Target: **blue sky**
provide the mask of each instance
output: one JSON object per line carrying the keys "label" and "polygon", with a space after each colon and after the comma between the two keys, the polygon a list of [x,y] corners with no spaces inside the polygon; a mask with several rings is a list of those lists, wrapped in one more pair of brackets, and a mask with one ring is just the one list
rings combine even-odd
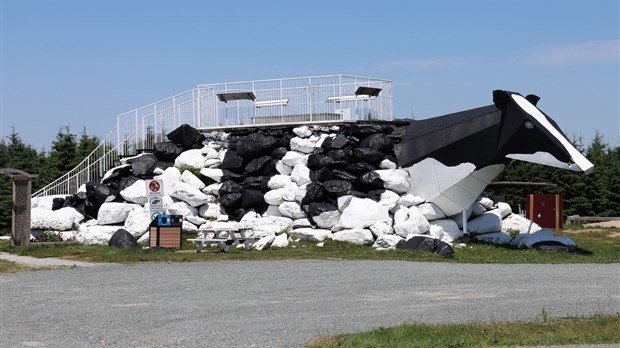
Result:
{"label": "blue sky", "polygon": [[115,125],[116,115],[191,89],[198,84],[319,75],[348,74],[392,79],[395,116],[422,119],[490,104],[492,89],[504,89],[541,96],[539,107],[556,121],[568,136],[581,136],[587,145],[597,128],[612,146],[620,144],[619,35],[619,0],[548,0],[496,1],[492,0],[324,1],[247,1],[37,0],[0,0],[1,18],[1,135],[4,140],[14,126],[24,141],[40,149],[49,147],[60,127],[67,125],[78,135],[85,126],[88,134],[104,137]]}

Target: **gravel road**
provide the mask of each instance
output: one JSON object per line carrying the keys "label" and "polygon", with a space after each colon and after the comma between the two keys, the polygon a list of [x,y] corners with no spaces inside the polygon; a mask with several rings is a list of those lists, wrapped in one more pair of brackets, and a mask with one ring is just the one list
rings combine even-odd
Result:
{"label": "gravel road", "polygon": [[543,308],[552,316],[575,316],[620,312],[620,265],[490,265],[377,261],[231,261],[200,263],[147,263],[135,265],[106,265],[0,275],[1,311],[0,347],[91,347],[96,346],[125,347],[300,347],[315,337],[415,322],[513,321],[540,318]]}

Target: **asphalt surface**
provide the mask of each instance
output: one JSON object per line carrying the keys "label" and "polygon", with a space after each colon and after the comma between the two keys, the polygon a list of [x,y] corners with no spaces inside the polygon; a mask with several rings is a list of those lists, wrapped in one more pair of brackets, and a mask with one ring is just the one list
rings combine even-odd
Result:
{"label": "asphalt surface", "polygon": [[313,338],[414,322],[434,323],[447,322],[539,320],[543,309],[553,317],[580,316],[620,312],[620,265],[487,265],[382,261],[232,261],[197,263],[152,263],[133,265],[101,265],[97,267],[74,267],[47,271],[0,274],[0,347],[300,347]]}

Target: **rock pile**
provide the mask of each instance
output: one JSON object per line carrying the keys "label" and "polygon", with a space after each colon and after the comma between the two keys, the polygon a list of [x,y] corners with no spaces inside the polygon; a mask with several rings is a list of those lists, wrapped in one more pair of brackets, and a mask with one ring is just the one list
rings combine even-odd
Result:
{"label": "rock pile", "polygon": [[[135,237],[147,239],[150,220],[145,181],[156,177],[163,181],[165,194],[163,201],[166,214],[183,215],[183,231],[194,231],[221,226],[244,224],[258,240],[254,248],[282,247],[295,240],[323,241],[327,238],[362,245],[372,245],[378,249],[396,248],[415,236],[424,235],[450,244],[462,238],[462,215],[447,217],[437,206],[409,193],[409,172],[398,168],[395,152],[407,125],[402,123],[350,124],[326,126],[281,127],[247,131],[202,133],[185,124],[168,135],[170,141],[156,144],[153,153],[123,159],[103,177],[100,183],[90,182],[72,196],[33,199],[32,229],[65,231],[73,229],[76,239],[85,243],[108,243],[112,235],[122,228]],[[476,240],[501,244],[514,244],[521,247],[534,247],[548,242],[574,247],[572,241],[554,236],[548,232],[532,234],[542,229],[523,217],[512,213],[508,204],[495,202],[488,198],[482,198],[466,211],[470,236]],[[521,233],[514,241],[509,233]],[[539,238],[534,242],[529,237]]]}

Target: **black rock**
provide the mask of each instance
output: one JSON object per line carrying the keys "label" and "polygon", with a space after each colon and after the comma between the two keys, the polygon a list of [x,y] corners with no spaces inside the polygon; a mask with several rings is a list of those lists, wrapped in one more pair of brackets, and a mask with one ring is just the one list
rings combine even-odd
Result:
{"label": "black rock", "polygon": [[221,181],[234,180],[232,181],[238,182],[242,180],[245,176],[246,175],[236,173],[232,171],[225,169],[222,170],[223,173],[221,179]]}
{"label": "black rock", "polygon": [[230,150],[226,151],[225,155],[221,164],[220,168],[237,172],[241,171],[243,168],[243,158],[241,158],[235,151],[228,149]]}
{"label": "black rock", "polygon": [[167,137],[170,141],[185,148],[189,148],[193,146],[192,145],[200,143],[202,139],[198,130],[187,124],[183,124],[168,134]]}
{"label": "black rock", "polygon": [[267,210],[268,206],[264,199],[264,193],[260,191],[254,190],[246,190],[243,194],[242,204],[242,208],[247,210],[251,210],[251,209],[260,214],[262,214]]}
{"label": "black rock", "polygon": [[238,193],[242,191],[242,186],[238,184],[231,180],[228,180],[223,182],[219,190],[219,194],[220,196],[232,193]]}
{"label": "black rock", "polygon": [[119,192],[112,188],[106,185],[98,185],[95,189],[92,195],[89,199],[94,205],[99,206],[108,201],[112,201],[116,200],[117,196],[118,196]]}
{"label": "black rock", "polygon": [[252,159],[245,168],[245,172],[247,175],[251,175],[260,174],[264,168],[268,165],[271,160],[271,157],[267,155]]}
{"label": "black rock", "polygon": [[332,199],[337,199],[337,198],[348,194],[351,189],[352,191],[353,185],[351,182],[342,180],[330,180],[323,183],[323,186],[328,197]]}
{"label": "black rock", "polygon": [[106,184],[110,182],[118,182],[122,178],[131,174],[131,165],[122,165],[112,169],[109,175],[103,180],[102,181],[103,184]]}
{"label": "black rock", "polygon": [[368,191],[373,190],[380,189],[384,188],[384,183],[378,174],[374,171],[370,171],[362,175],[357,179],[356,183],[356,187],[364,191]]}
{"label": "black rock", "polygon": [[377,167],[369,163],[365,162],[359,162],[348,166],[345,170],[351,173],[359,176],[368,172],[373,171],[377,169]]}
{"label": "black rock", "polygon": [[383,128],[379,125],[361,125],[353,124],[350,129],[350,134],[360,139],[366,138],[368,136],[377,133],[381,133],[383,132]]}
{"label": "black rock", "polygon": [[306,187],[306,194],[302,200],[302,204],[304,205],[309,204],[313,202],[318,202],[322,200],[324,196],[325,192],[322,186],[316,183],[309,183]]}
{"label": "black rock", "polygon": [[366,148],[355,148],[352,152],[352,158],[354,162],[366,162],[375,165],[379,164],[383,160],[385,155],[380,151],[376,149]]}
{"label": "black rock", "polygon": [[393,143],[392,139],[388,136],[382,133],[380,134],[373,134],[367,137],[360,142],[359,147],[362,148],[369,148],[377,150],[383,153],[389,153],[393,152]]}
{"label": "black rock", "polygon": [[109,247],[116,247],[122,249],[138,249],[139,246],[135,237],[125,229],[119,229],[113,234],[108,243]]}
{"label": "black rock", "polygon": [[129,175],[122,178],[119,183],[119,187],[118,190],[119,192],[134,184],[135,182],[140,180],[140,179],[134,176]]}
{"label": "black rock", "polygon": [[333,179],[331,173],[331,169],[325,167],[315,171],[310,171],[310,177],[311,181],[321,183]]}
{"label": "black rock", "polygon": [[222,207],[226,209],[227,213],[229,210],[231,211],[241,206],[241,202],[243,197],[243,193],[231,193],[229,194],[221,195],[220,198],[220,203]]}
{"label": "black rock", "polygon": [[157,159],[154,154],[150,153],[145,153],[147,154],[142,154],[133,158],[127,159],[126,163],[131,165],[133,175],[138,176],[143,176],[148,175],[152,173],[153,166],[157,163]]}
{"label": "black rock", "polygon": [[347,160],[340,160],[338,161],[332,161],[327,164],[327,168],[332,169],[340,169],[345,170],[351,163]]}
{"label": "black rock", "polygon": [[327,156],[331,158],[332,160],[337,161],[346,161],[348,162],[353,152],[351,149],[339,149],[337,150],[332,150],[327,153]]}
{"label": "black rock", "polygon": [[153,153],[159,161],[168,162],[174,162],[177,157],[185,150],[182,146],[175,144],[171,142],[161,142],[154,144],[154,151]]}
{"label": "black rock", "polygon": [[266,176],[270,177],[279,174],[276,165],[278,161],[278,160],[275,159],[271,159],[263,169],[260,173],[261,176]]}
{"label": "black rock", "polygon": [[381,196],[385,191],[385,189],[379,189],[375,190],[371,190],[367,192],[369,198],[373,200],[378,202],[381,200]]}
{"label": "black rock", "polygon": [[333,179],[349,181],[353,183],[357,180],[357,176],[350,173],[346,171],[338,169],[336,169],[331,172],[331,176]]}
{"label": "black rock", "polygon": [[[350,140],[344,137],[336,137],[326,144],[325,145],[325,141],[322,145],[323,148],[329,150],[336,150],[354,146],[356,144]],[[332,138],[327,138],[330,139]]]}
{"label": "black rock", "polygon": [[307,167],[312,170],[317,170],[322,168],[327,167],[335,161],[330,157],[324,155],[313,153],[308,156],[308,158]]}
{"label": "black rock", "polygon": [[453,248],[449,244],[437,239],[431,237],[423,236],[414,236],[404,243],[398,246],[399,249],[404,250],[417,250],[429,252],[435,252],[440,255],[445,257],[449,257],[453,256],[454,252]]}
{"label": "black rock", "polygon": [[268,176],[253,176],[251,177],[246,177],[243,181],[242,185],[244,189],[247,189],[260,191],[265,192],[269,190],[268,185],[269,179],[272,177]]}
{"label": "black rock", "polygon": [[334,205],[329,203],[319,202],[313,202],[309,204],[308,209],[308,214],[313,217],[319,215],[324,212],[334,211],[338,210],[337,206]]}
{"label": "black rock", "polygon": [[370,196],[365,192],[354,190],[350,190],[349,193],[351,195],[358,198],[370,198]]}
{"label": "black rock", "polygon": [[272,158],[279,160],[283,158],[286,154],[288,151],[286,147],[282,146],[274,149],[270,154]]}
{"label": "black rock", "polygon": [[278,142],[274,137],[265,135],[260,133],[252,133],[242,138],[237,142],[236,147],[237,154],[243,158],[248,160],[259,157],[264,155],[268,155],[274,149],[275,149]]}
{"label": "black rock", "polygon": [[65,204],[65,198],[63,198],[57,197],[59,198],[54,198],[52,201],[52,210],[54,211],[63,208]]}

